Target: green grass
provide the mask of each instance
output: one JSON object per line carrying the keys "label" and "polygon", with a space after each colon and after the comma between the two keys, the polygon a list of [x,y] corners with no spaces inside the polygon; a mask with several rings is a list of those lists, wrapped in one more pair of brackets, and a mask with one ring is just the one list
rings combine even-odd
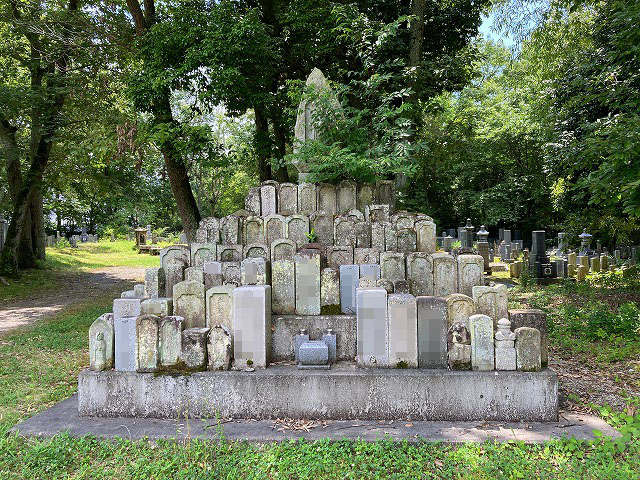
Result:
{"label": "green grass", "polygon": [[159,257],[146,254],[138,254],[134,242],[119,240],[112,242],[106,240],[96,243],[79,244],[77,248],[47,248],[45,261],[41,262],[39,268],[23,271],[19,279],[6,279],[10,285],[0,284],[0,302],[27,298],[41,292],[58,288],[64,284],[64,279],[71,275],[106,267],[148,267],[159,266]]}
{"label": "green grass", "polygon": [[[76,392],[78,372],[88,364],[88,328],[93,320],[110,309],[111,297],[105,294],[105,298],[68,308],[57,315],[28,328],[0,337],[0,478],[43,479],[71,478],[130,479],[182,478],[249,479],[285,479],[308,478],[319,479],[430,478],[517,479],[550,478],[637,479],[640,475],[640,417],[633,418],[603,410],[602,415],[618,428],[626,428],[626,436],[620,441],[601,440],[587,442],[570,439],[553,440],[543,445],[526,445],[514,442],[453,445],[424,442],[417,445],[380,441],[373,443],[347,441],[285,442],[278,444],[254,445],[226,441],[222,435],[219,442],[189,441],[132,442],[124,439],[110,441],[59,435],[50,440],[26,439],[6,432],[19,420],[33,415]],[[561,294],[550,288],[550,296]],[[103,262],[114,263],[110,255]],[[91,266],[101,260],[89,260]]]}

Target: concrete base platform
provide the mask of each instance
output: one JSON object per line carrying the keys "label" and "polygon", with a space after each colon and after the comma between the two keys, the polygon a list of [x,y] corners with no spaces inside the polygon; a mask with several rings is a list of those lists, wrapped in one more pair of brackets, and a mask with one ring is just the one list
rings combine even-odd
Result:
{"label": "concrete base platform", "polygon": [[66,432],[75,437],[91,435],[101,438],[111,438],[118,437],[136,440],[147,438],[151,440],[168,439],[184,440],[198,438],[203,439],[235,441],[247,441],[255,443],[275,442],[298,439],[305,439],[310,441],[323,439],[340,440],[344,439],[372,441],[384,438],[415,443],[425,440],[451,443],[518,440],[528,443],[539,443],[564,436],[585,440],[594,439],[593,430],[599,430],[603,435],[617,438],[619,433],[598,417],[566,412],[561,414],[558,422],[517,422],[513,423],[495,422],[439,422],[396,420],[374,421],[332,420],[314,423],[308,432],[288,429],[281,423],[269,420],[161,419],[139,418],[113,418],[79,417],[77,407],[77,396],[73,396],[11,428],[13,432],[24,436],[49,438],[57,434]]}
{"label": "concrete base platform", "polygon": [[556,373],[549,369],[538,372],[488,372],[406,369],[359,369],[352,363],[339,363],[329,371],[298,370],[294,365],[278,365],[252,372],[236,371],[211,371],[177,376],[115,371],[97,372],[87,370],[80,372],[78,386],[78,408],[80,416],[170,418],[209,418],[222,417],[264,419],[286,418],[389,420],[404,418],[416,420],[458,421],[475,420],[520,421],[558,421],[558,382]]}

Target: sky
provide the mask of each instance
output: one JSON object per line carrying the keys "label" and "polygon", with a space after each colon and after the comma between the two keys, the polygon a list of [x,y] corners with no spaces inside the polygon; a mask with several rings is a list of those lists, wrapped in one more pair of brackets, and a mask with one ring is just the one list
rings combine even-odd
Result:
{"label": "sky", "polygon": [[490,31],[494,21],[494,15],[495,14],[491,13],[483,17],[483,21],[480,27],[479,31],[485,38],[493,40],[497,42],[498,41],[502,40],[505,47],[510,49],[513,45],[513,40],[501,33],[497,33]]}

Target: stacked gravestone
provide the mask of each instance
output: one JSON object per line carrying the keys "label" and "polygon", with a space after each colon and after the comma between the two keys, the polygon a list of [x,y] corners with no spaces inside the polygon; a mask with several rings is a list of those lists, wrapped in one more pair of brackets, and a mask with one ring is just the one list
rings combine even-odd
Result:
{"label": "stacked gravestone", "polygon": [[388,318],[388,333],[389,367],[417,368],[418,364],[418,355],[417,306],[416,299],[412,294],[396,294],[388,295],[388,306],[387,310]]}
{"label": "stacked gravestone", "polygon": [[495,334],[495,366],[496,370],[516,370],[516,352],[515,345],[516,335],[511,330],[511,323],[505,318],[501,318],[497,323],[497,331]]}
{"label": "stacked gravestone", "polygon": [[448,330],[447,335],[448,365],[451,370],[471,370],[471,338],[467,327],[465,323],[457,322],[451,325]]}
{"label": "stacked gravestone", "polygon": [[430,296],[421,296],[417,298],[417,322],[418,344],[418,364],[420,368],[446,368],[448,362],[447,355],[447,333],[448,329],[447,312],[447,304],[445,298]]}
{"label": "stacked gravestone", "polygon": [[387,291],[381,288],[358,288],[356,292],[357,346],[357,362],[360,366],[378,368],[387,367],[389,363],[388,346],[387,301]]}

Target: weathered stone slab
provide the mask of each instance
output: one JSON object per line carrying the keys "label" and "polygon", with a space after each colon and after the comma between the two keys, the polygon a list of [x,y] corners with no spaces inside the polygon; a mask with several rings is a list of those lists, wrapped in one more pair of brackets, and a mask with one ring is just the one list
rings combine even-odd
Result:
{"label": "weathered stone slab", "polygon": [[415,222],[415,227],[417,238],[416,247],[418,251],[429,253],[435,253],[436,249],[436,226],[434,222],[421,220]]}
{"label": "weathered stone slab", "polygon": [[277,191],[276,187],[277,183],[273,182],[273,184],[264,182],[262,183],[260,188],[261,204],[261,216],[266,217],[272,215],[277,214]]}
{"label": "weathered stone slab", "polygon": [[271,245],[272,242],[276,240],[285,238],[285,218],[281,215],[274,215],[276,214],[265,217],[264,221],[265,235],[267,245]]}
{"label": "weathered stone slab", "polygon": [[470,316],[476,314],[474,302],[472,298],[462,294],[452,294],[445,297],[447,304],[447,309],[448,325],[450,326],[456,323],[461,323],[469,327],[468,320]]}
{"label": "weathered stone slab", "polygon": [[381,278],[381,269],[380,265],[376,264],[359,264],[360,270],[360,280],[373,280],[374,282]]}
{"label": "weathered stone slab", "polygon": [[371,244],[373,248],[377,248],[380,252],[385,251],[384,222],[372,222],[371,225]]}
{"label": "weathered stone slab", "polygon": [[374,186],[367,183],[365,183],[358,186],[357,191],[357,209],[361,211],[361,212],[365,212],[365,207],[370,205],[375,202],[374,193]]}
{"label": "weathered stone slab", "polygon": [[328,267],[332,268],[339,269],[341,265],[350,265],[354,264],[353,252],[353,248],[350,246],[331,246],[327,248],[327,263]]}
{"label": "weathered stone slab", "polygon": [[360,211],[356,209],[353,209],[344,214],[345,218],[346,217],[357,223],[362,222],[366,221],[365,220],[364,214]]}
{"label": "weathered stone slab", "polygon": [[404,229],[414,229],[415,225],[415,215],[411,213],[404,211],[398,211],[390,216],[390,221],[398,231]]}
{"label": "weathered stone slab", "polygon": [[114,320],[118,318],[122,318],[137,317],[140,315],[141,307],[141,299],[114,299],[113,304],[113,310]]}
{"label": "weathered stone slab", "polygon": [[191,265],[194,267],[201,267],[205,263],[216,260],[216,244],[209,244],[191,243]]}
{"label": "weathered stone slab", "polygon": [[420,368],[446,368],[447,364],[447,326],[446,302],[443,298],[431,296],[419,296],[417,299],[417,323],[418,345],[418,364]]}
{"label": "weathered stone slab", "polygon": [[209,328],[199,327],[201,328],[189,328],[182,331],[182,352],[181,357],[186,368],[197,370],[202,370],[206,368],[207,362],[207,344]]}
{"label": "weathered stone slab", "polygon": [[394,290],[395,293],[399,293],[408,294],[410,293],[409,285],[408,281],[404,280],[397,280],[393,282]]}
{"label": "weathered stone slab", "polygon": [[234,308],[233,323],[233,329],[234,335],[233,339],[235,366],[239,368],[244,368],[248,366],[266,368],[270,362],[271,350],[271,285],[259,285],[257,286],[243,286],[234,290],[233,295]]}
{"label": "weathered stone slab", "polygon": [[231,366],[232,354],[232,341],[231,336],[224,326],[218,326],[220,325],[210,328],[208,339],[207,353],[209,370],[229,370]]}
{"label": "weathered stone slab", "polygon": [[205,291],[215,286],[219,286],[223,284],[222,266],[222,262],[214,261],[216,262],[208,262],[203,265]]}
{"label": "weathered stone slab", "polygon": [[219,325],[224,326],[229,332],[233,332],[233,291],[235,287],[231,285],[224,285],[215,287],[206,291],[206,327],[212,328]]}
{"label": "weathered stone slab", "polygon": [[105,313],[94,321],[90,327],[89,332],[89,345],[90,369],[97,371],[108,370],[114,367],[114,315],[111,313]]}
{"label": "weathered stone slab", "polygon": [[447,253],[436,253],[431,255],[433,266],[433,277],[434,295],[444,297],[457,292],[457,272],[456,263],[454,257]]}
{"label": "weathered stone slab", "polygon": [[389,221],[389,205],[383,205],[376,204],[365,207],[365,220],[372,223],[387,222]]}
{"label": "weathered stone slab", "polygon": [[389,205],[391,211],[395,210],[395,186],[394,181],[390,180],[380,180],[376,182],[376,200],[378,204],[384,204]]}
{"label": "weathered stone slab", "polygon": [[327,214],[334,215],[336,214],[336,188],[334,185],[326,183],[320,183],[317,187],[317,209],[319,212],[323,212]]}
{"label": "weathered stone slab", "polygon": [[293,215],[285,218],[285,237],[300,246],[309,242],[309,217],[301,215]]}
{"label": "weathered stone slab", "polygon": [[407,277],[409,284],[410,293],[415,296],[432,296],[434,292],[433,283],[433,268],[432,259],[427,253],[421,252],[414,252],[407,254],[406,259]]}
{"label": "weathered stone slab", "polygon": [[283,239],[275,241],[271,244],[271,261],[273,262],[283,260],[293,260],[293,256],[295,255],[297,249],[294,241],[286,239]]}
{"label": "weathered stone slab", "polygon": [[261,258],[268,262],[270,259],[270,251],[269,247],[265,244],[251,244],[245,246],[243,250],[243,255],[245,259],[250,258]]}
{"label": "weathered stone slab", "polygon": [[476,314],[486,314],[494,320],[494,328],[497,327],[498,320],[508,316],[508,302],[506,285],[499,285],[494,287],[484,286],[473,286],[472,291]]}
{"label": "weathered stone slab", "polygon": [[158,333],[158,325],[159,317],[152,315],[140,315],[136,321],[137,345],[137,371],[142,372],[152,372],[156,370],[159,364],[158,347],[159,334]]}
{"label": "weathered stone slab", "polygon": [[115,370],[122,371],[136,371],[137,365],[137,352],[136,317],[114,317],[115,359]]}
{"label": "weathered stone slab", "polygon": [[298,209],[298,188],[296,184],[290,183],[283,183],[279,185],[278,194],[278,213],[282,215],[292,215],[297,213]]}
{"label": "weathered stone slab", "polygon": [[184,275],[185,281],[195,281],[204,285],[204,272],[202,267],[189,267],[185,269]]}
{"label": "weathered stone slab", "polygon": [[345,215],[340,215],[335,218],[334,223],[334,244],[340,246],[345,246],[356,247],[356,239],[355,222],[352,218]]}
{"label": "weathered stone slab", "polygon": [[166,280],[165,289],[167,295],[172,295],[173,287],[184,280],[184,274],[185,266],[177,263],[171,263],[166,266],[165,272],[165,276]]}
{"label": "weathered stone slab", "polygon": [[311,215],[311,226],[316,236],[315,242],[326,245],[333,245],[334,238],[333,225],[333,214],[328,214],[319,213]]}
{"label": "weathered stone slab", "polygon": [[516,356],[515,341],[516,337],[515,333],[511,331],[509,319],[501,318],[497,325],[498,329],[495,334],[495,369],[501,371],[511,371],[516,370],[517,365]]}
{"label": "weathered stone slab", "polygon": [[484,259],[479,255],[458,255],[457,260],[458,286],[458,292],[469,296],[473,295],[472,290],[474,286],[482,286],[484,282]]}
{"label": "weathered stone slab", "polygon": [[178,316],[167,316],[160,319],[159,324],[159,335],[158,350],[159,362],[161,366],[172,366],[177,364],[181,358],[182,342],[183,318]]}
{"label": "weathered stone slab", "polygon": [[272,262],[272,311],[276,314],[291,314],[295,313],[295,265],[293,260],[285,259]]}
{"label": "weathered stone slab", "polygon": [[541,357],[541,364],[542,368],[546,368],[548,364],[548,326],[546,313],[538,309],[512,309],[508,311],[508,317],[511,323],[511,328],[515,330],[520,327],[529,327],[537,329],[540,333]]}
{"label": "weathered stone slab", "polygon": [[220,243],[220,226],[219,219],[213,217],[209,217],[201,220],[199,224],[199,227],[196,232],[196,243]]}
{"label": "weathered stone slab", "polygon": [[250,216],[245,219],[244,226],[244,245],[259,244],[265,244],[264,227],[264,223],[261,217],[254,216]]}
{"label": "weathered stone slab", "polygon": [[162,268],[166,270],[168,265],[174,263],[181,264],[186,267],[190,265],[190,251],[189,247],[182,245],[173,245],[163,248],[160,252],[160,260]]}
{"label": "weathered stone slab", "polygon": [[270,262],[265,261],[265,259],[261,257],[256,257],[252,258],[247,258],[241,262],[241,285],[263,285],[271,283],[271,279]]}
{"label": "weathered stone slab", "polygon": [[371,248],[371,239],[372,235],[371,230],[371,223],[364,221],[360,221],[355,223],[355,227],[356,245],[357,248]]}
{"label": "weathered stone slab", "polygon": [[411,229],[401,229],[397,230],[396,239],[397,237],[397,251],[403,253],[409,253],[416,252],[416,232],[412,227]]}
{"label": "weathered stone slab", "polygon": [[389,367],[388,344],[387,301],[387,291],[381,288],[363,289],[359,287],[356,291],[357,343],[357,355],[356,360],[358,364],[365,367],[384,368]]}
{"label": "weathered stone slab", "polygon": [[174,314],[184,318],[184,328],[187,329],[198,327],[204,327],[206,324],[205,298],[204,284],[192,281],[184,281],[175,285],[173,290]]}
{"label": "weathered stone slab", "polygon": [[412,295],[408,294],[393,294],[388,296],[388,318],[389,364],[390,368],[418,368],[418,341],[417,306],[416,298]]}
{"label": "weathered stone slab", "polygon": [[471,354],[472,370],[487,371],[494,370],[494,344],[493,321],[489,316],[480,314],[469,316],[469,329],[471,337]]}
{"label": "weathered stone slab", "polygon": [[243,257],[243,249],[242,245],[219,245],[217,248],[217,253],[218,261],[223,262],[240,262]]}
{"label": "weathered stone slab", "polygon": [[447,334],[448,361],[450,370],[471,370],[471,341],[469,332],[466,325],[462,323],[455,323],[449,327]]}
{"label": "weathered stone slab", "polygon": [[141,302],[141,315],[155,315],[161,317],[172,315],[173,311],[173,302],[171,298],[149,298]]}
{"label": "weathered stone slab", "polygon": [[296,314],[303,315],[316,315],[320,314],[320,279],[321,261],[320,254],[309,252],[302,252],[294,255],[295,269],[296,303]]}
{"label": "weathered stone slab", "polygon": [[337,268],[323,268],[321,274],[321,314],[326,315],[333,315],[341,313],[340,293],[340,280],[338,270]]}
{"label": "weathered stone slab", "polygon": [[356,183],[349,180],[343,180],[338,184],[337,191],[337,213],[342,214],[347,213],[357,207]]}
{"label": "weathered stone slab", "polygon": [[341,310],[343,314],[353,314],[356,310],[356,289],[358,288],[360,275],[358,265],[339,265],[340,277],[340,294]]}
{"label": "weathered stone slab", "polygon": [[397,231],[393,225],[389,222],[384,222],[384,231],[385,251],[390,252],[398,252],[398,242]]}
{"label": "weathered stone slab", "polygon": [[250,212],[254,215],[259,216],[261,215],[261,210],[260,187],[254,187],[249,189],[249,192],[245,198],[245,209]]}
{"label": "weathered stone slab", "polygon": [[541,346],[540,333],[537,329],[529,327],[520,327],[515,329],[516,340],[515,342],[517,365],[518,370],[529,372],[537,371],[541,370]]}
{"label": "weathered stone slab", "polygon": [[299,183],[297,189],[298,187],[298,213],[305,215],[309,215],[313,213],[319,209],[316,208],[317,204],[317,195],[316,188],[315,184],[309,183]]}
{"label": "weathered stone slab", "polygon": [[382,277],[394,282],[397,280],[406,280],[405,265],[405,256],[403,253],[389,252],[381,252],[380,257],[381,273]]}
{"label": "weathered stone slab", "polygon": [[241,286],[241,262],[222,262],[223,285]]}
{"label": "weathered stone slab", "polygon": [[163,297],[165,293],[166,278],[164,269],[160,268],[149,268],[145,270],[145,296],[151,298]]}
{"label": "weathered stone slab", "polygon": [[378,248],[354,248],[354,264],[380,264],[380,252]]}
{"label": "weathered stone slab", "polygon": [[299,368],[310,367],[327,366],[329,362],[329,350],[327,345],[324,341],[320,340],[313,341],[312,339],[301,344],[298,353]]}
{"label": "weathered stone slab", "polygon": [[240,218],[234,215],[230,215],[220,219],[220,228],[221,242],[222,244],[231,245],[241,244],[242,240],[240,224]]}

